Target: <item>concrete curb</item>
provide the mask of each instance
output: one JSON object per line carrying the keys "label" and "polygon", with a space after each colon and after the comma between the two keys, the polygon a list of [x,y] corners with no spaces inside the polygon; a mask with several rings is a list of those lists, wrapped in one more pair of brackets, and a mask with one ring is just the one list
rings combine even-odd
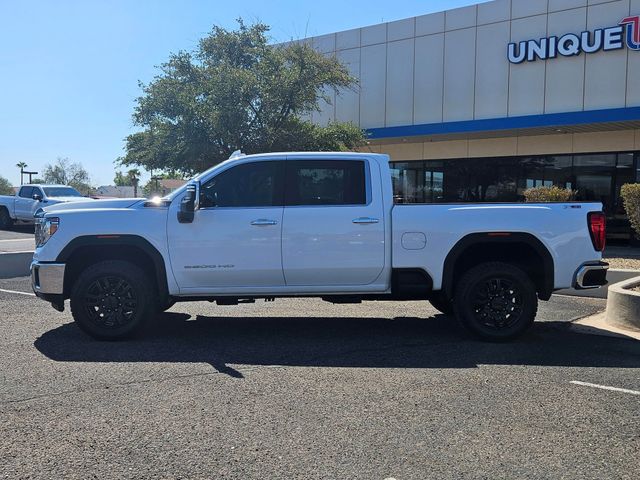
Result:
{"label": "concrete curb", "polygon": [[640,285],[640,275],[609,285],[606,311],[582,318],[572,322],[572,329],[580,333],[592,334],[640,340],[640,293],[628,289]]}
{"label": "concrete curb", "polygon": [[20,252],[0,253],[0,278],[11,278],[28,276],[30,273],[30,266],[33,256],[33,251],[28,251],[24,252]]}
{"label": "concrete curb", "polygon": [[609,288],[606,311],[606,322],[613,327],[640,332],[640,293],[629,289],[640,285],[640,276],[635,277],[612,285]]}
{"label": "concrete curb", "polygon": [[606,312],[601,312],[596,314],[581,318],[572,322],[571,329],[579,333],[612,337],[640,340],[640,330],[636,331],[632,330],[618,328],[611,325],[606,322]]}

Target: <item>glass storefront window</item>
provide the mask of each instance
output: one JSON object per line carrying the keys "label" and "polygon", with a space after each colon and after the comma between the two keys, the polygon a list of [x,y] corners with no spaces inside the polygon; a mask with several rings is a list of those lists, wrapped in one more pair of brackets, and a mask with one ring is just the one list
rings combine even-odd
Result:
{"label": "glass storefront window", "polygon": [[607,168],[615,167],[616,163],[616,154],[595,154],[591,155],[574,155],[573,166],[576,167],[609,167]]}
{"label": "glass storefront window", "polygon": [[430,161],[391,162],[395,203],[438,203],[511,202],[524,201],[524,190],[531,187],[555,185],[577,191],[577,200],[602,202],[607,215],[609,232],[629,232],[629,226],[620,197],[620,187],[625,183],[640,181],[640,153],[613,153],[609,154],[563,155],[461,159]]}
{"label": "glass storefront window", "polygon": [[397,162],[392,165],[392,181],[394,192],[394,199],[395,203],[425,203],[424,187],[424,167],[423,162],[405,162],[399,163]]}

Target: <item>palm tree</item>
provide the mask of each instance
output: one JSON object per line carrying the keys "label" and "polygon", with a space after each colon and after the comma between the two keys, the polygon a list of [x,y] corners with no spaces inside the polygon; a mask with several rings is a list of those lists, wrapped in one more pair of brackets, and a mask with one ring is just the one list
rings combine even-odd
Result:
{"label": "palm tree", "polygon": [[21,186],[23,183],[23,173],[24,169],[28,166],[25,162],[20,162],[16,164],[16,167],[20,168],[21,179],[20,182]]}

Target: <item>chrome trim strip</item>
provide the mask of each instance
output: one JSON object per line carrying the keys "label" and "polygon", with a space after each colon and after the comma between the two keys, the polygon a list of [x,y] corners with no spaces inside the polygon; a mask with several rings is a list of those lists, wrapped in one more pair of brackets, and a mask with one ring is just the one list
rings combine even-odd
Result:
{"label": "chrome trim strip", "polygon": [[65,263],[45,263],[33,262],[31,265],[31,273],[32,287],[35,292],[46,294],[63,294],[64,290],[64,283]]}
{"label": "chrome trim strip", "polygon": [[600,264],[596,265],[582,265],[576,273],[576,279],[574,283],[578,288],[583,289],[590,289],[599,288],[603,285],[599,285],[585,286],[583,285],[584,279],[587,273],[591,271],[598,270],[608,270],[609,266],[607,265]]}

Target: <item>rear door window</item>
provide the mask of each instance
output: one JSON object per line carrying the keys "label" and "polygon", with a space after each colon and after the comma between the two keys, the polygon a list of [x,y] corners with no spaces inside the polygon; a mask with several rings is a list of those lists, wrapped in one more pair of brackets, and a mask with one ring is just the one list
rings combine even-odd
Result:
{"label": "rear door window", "polygon": [[289,206],[313,205],[366,205],[365,161],[348,160],[293,160],[286,162],[285,204]]}

